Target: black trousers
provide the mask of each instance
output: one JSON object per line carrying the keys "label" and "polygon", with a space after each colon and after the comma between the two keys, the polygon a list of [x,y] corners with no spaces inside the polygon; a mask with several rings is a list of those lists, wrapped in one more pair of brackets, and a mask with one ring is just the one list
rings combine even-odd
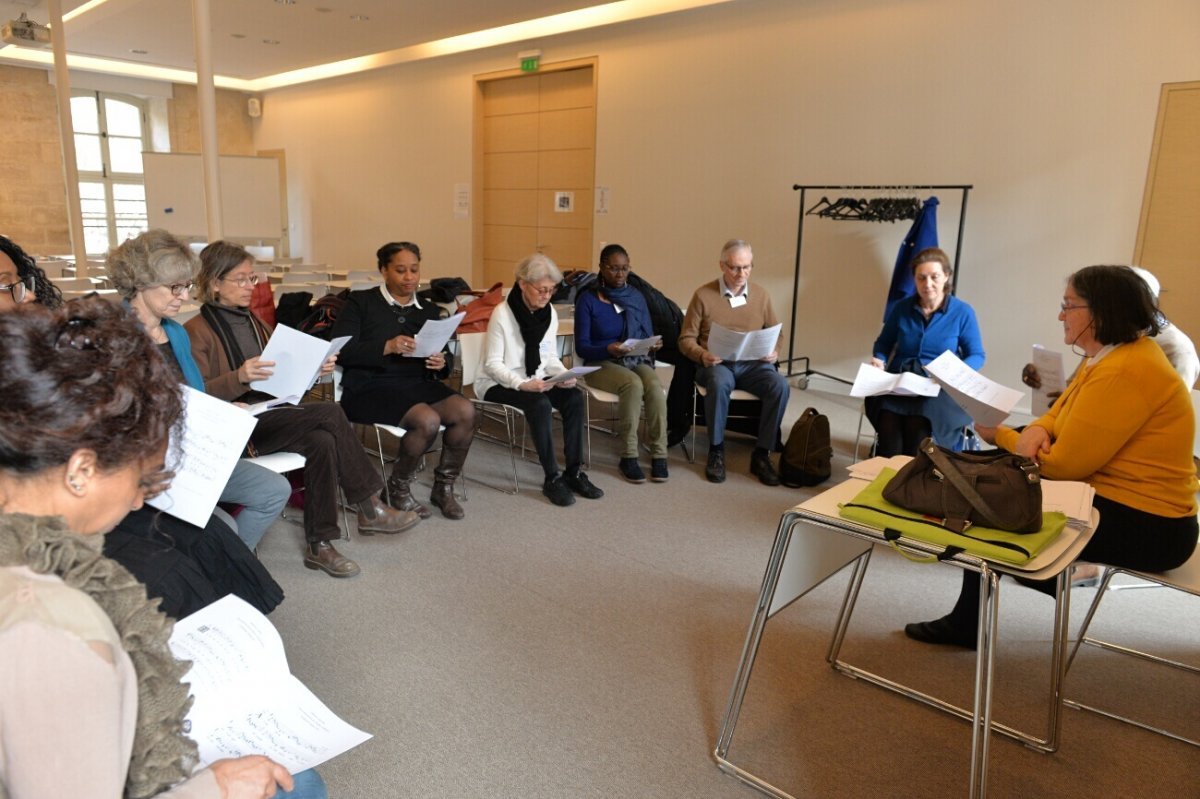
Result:
{"label": "black trousers", "polygon": [[258,416],[258,423],[251,437],[251,443],[260,455],[283,451],[297,452],[307,458],[304,470],[304,524],[306,539],[310,542],[338,539],[340,533],[338,522],[338,485],[352,505],[361,502],[382,491],[383,482],[339,405],[327,401],[273,409]]}
{"label": "black trousers", "polygon": [[564,435],[563,446],[567,472],[572,473],[580,468],[582,460],[585,419],[584,393],[575,388],[552,388],[545,392],[527,392],[494,385],[485,393],[484,400],[510,405],[519,409],[525,414],[531,437],[546,477],[551,478],[559,474],[552,435],[552,413],[555,408],[562,414]]}
{"label": "black trousers", "polygon": [[[1197,544],[1198,526],[1197,517],[1167,518],[1148,513],[1097,495],[1092,505],[1100,512],[1100,523],[1091,539],[1079,556],[1081,561],[1119,566],[1145,571],[1165,571],[1183,564],[1191,557]],[[960,595],[950,615],[955,626],[963,630],[977,630],[979,606],[980,574],[964,570]],[[1056,580],[1020,580],[1024,584],[1053,596]]]}

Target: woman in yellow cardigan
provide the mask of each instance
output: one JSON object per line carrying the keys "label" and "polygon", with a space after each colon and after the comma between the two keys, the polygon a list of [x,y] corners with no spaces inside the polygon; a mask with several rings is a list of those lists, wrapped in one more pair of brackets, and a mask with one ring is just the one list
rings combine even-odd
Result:
{"label": "woman in yellow cardigan", "polygon": [[[1038,461],[1044,478],[1085,481],[1096,490],[1094,506],[1100,513],[1100,525],[1079,558],[1084,561],[1161,572],[1187,562],[1197,545],[1197,481],[1192,456],[1195,421],[1189,393],[1152,337],[1160,331],[1162,319],[1147,285],[1127,266],[1090,266],[1070,275],[1060,308],[1065,344],[1080,349],[1086,360],[1050,411],[1020,432],[1006,427],[975,429],[988,442]],[[978,616],[979,574],[964,571],[963,588],[952,613],[937,620],[906,625],[905,634],[919,641],[975,648]],[[1052,592],[1053,580],[1034,586]]]}

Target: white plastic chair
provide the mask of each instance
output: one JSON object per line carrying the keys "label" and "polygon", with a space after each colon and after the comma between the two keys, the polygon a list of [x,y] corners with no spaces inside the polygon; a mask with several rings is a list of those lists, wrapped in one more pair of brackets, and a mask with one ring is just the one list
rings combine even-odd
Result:
{"label": "white plastic chair", "polygon": [[[282,475],[301,469],[306,465],[306,457],[298,453],[286,451],[280,451],[247,459],[251,462]],[[348,515],[344,504],[339,502],[342,508],[343,522],[342,538],[346,540],[350,539]]]}
{"label": "white plastic chair", "polygon": [[[692,423],[690,432],[691,442],[691,448],[684,447],[689,463],[695,463],[697,418],[700,405],[699,399],[707,396],[706,388],[697,384],[693,384],[693,396]],[[758,403],[761,410],[761,399],[756,395],[740,389],[734,389],[731,393],[730,399],[731,407],[733,402],[740,401],[753,401]],[[758,414],[752,416],[748,414],[736,414],[730,413],[727,418],[757,418]],[[705,425],[709,424],[706,418]]]}

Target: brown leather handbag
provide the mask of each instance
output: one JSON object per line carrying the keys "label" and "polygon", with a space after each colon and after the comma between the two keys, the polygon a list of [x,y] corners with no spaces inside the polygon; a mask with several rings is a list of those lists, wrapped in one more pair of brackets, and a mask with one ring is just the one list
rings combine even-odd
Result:
{"label": "brown leather handbag", "polygon": [[918,455],[898,472],[883,491],[884,498],[895,505],[940,519],[947,529],[961,533],[973,524],[1018,533],[1035,533],[1042,529],[1042,492],[1039,466],[1030,459],[1000,449],[977,452],[953,452],[937,446],[929,437],[920,444]]}

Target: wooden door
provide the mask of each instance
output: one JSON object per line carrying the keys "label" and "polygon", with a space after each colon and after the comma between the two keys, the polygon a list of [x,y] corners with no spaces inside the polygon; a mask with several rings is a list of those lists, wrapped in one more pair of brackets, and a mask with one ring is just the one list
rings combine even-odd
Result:
{"label": "wooden door", "polygon": [[548,255],[562,269],[591,269],[595,134],[595,63],[561,65],[533,75],[503,73],[477,78],[478,98],[476,153],[479,216],[476,224],[475,274],[480,275],[480,288],[499,281],[511,285],[516,261],[535,251]]}
{"label": "wooden door", "polygon": [[1133,262],[1153,272],[1161,283],[1160,306],[1167,317],[1195,340],[1200,333],[1200,81],[1163,84]]}

